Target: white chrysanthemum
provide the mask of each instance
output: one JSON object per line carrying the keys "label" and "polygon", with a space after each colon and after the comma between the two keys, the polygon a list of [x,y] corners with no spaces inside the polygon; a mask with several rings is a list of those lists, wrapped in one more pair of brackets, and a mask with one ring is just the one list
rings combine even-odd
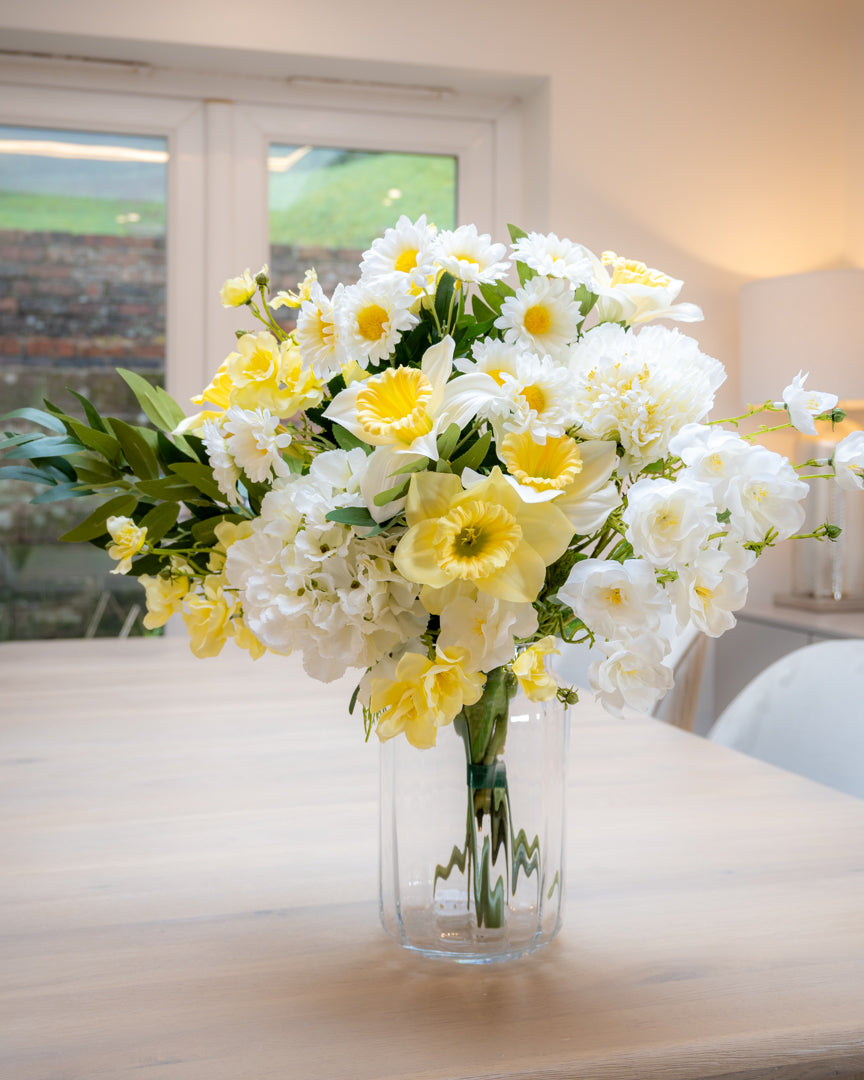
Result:
{"label": "white chrysanthemum", "polygon": [[843,438],[836,446],[832,458],[832,463],[836,480],[839,487],[845,490],[861,490],[864,486],[864,431],[856,430]]}
{"label": "white chrysanthemum", "polygon": [[622,563],[599,559],[588,559],[576,564],[567,581],[558,591],[558,596],[565,602],[593,633],[606,638],[618,638],[643,631],[659,631],[662,616],[670,611],[666,592],[658,585],[653,565],[641,559],[629,559]]}
{"label": "white chrysanthemum", "polygon": [[839,404],[837,395],[804,389],[804,384],[810,374],[800,371],[783,391],[783,403],[788,411],[790,422],[800,432],[811,435],[817,434],[814,418],[826,412],[830,413]]}
{"label": "white chrysanthemum", "polygon": [[413,328],[420,319],[410,311],[415,299],[393,276],[370,284],[360,282],[344,289],[338,302],[333,297],[338,340],[343,351],[342,362],[354,361],[365,369],[370,362],[377,363],[390,356],[404,332]]}
{"label": "white chrysanthemum", "polygon": [[202,423],[201,435],[213,473],[214,480],[231,505],[238,505],[241,501],[236,486],[240,476],[240,471],[229,451],[222,429],[220,421],[208,419]]}
{"label": "white chrysanthemum", "polygon": [[515,653],[515,638],[529,638],[537,629],[537,614],[531,603],[517,603],[496,598],[475,590],[476,596],[460,595],[445,605],[441,613],[441,626],[438,644],[441,649],[459,648],[465,650],[463,666],[467,672],[488,671],[511,661]]}
{"label": "white chrysanthemum", "polygon": [[433,243],[436,233],[435,227],[428,224],[425,213],[414,223],[405,215],[401,216],[394,227],[386,230],[383,237],[377,238],[363,255],[361,265],[361,281],[371,284],[395,274],[402,278],[408,291],[416,294],[426,289],[435,272],[435,258],[433,250]]}
{"label": "white chrysanthemum", "polygon": [[538,357],[526,352],[516,358],[514,373],[499,370],[501,385],[500,393],[490,397],[481,411],[491,420],[496,433],[496,442],[502,442],[507,433],[529,432],[536,442],[541,443],[550,437],[560,436],[575,421],[571,394],[572,376],[568,370],[547,357]]}
{"label": "white chrysanthemum", "polygon": [[263,501],[260,515],[253,523],[253,534],[229,545],[224,571],[231,586],[239,591],[246,624],[260,641],[277,653],[302,650],[304,669],[314,678],[327,682],[342,676],[348,668],[368,668],[404,640],[422,634],[428,617],[418,599],[419,587],[406,581],[395,569],[391,553],[398,534],[361,537],[351,527],[325,519],[328,512],[334,508],[364,505],[359,489],[367,457],[360,448],[347,452],[336,449],[317,456],[308,475],[279,478]]}
{"label": "white chrysanthemum", "polygon": [[764,447],[754,446],[750,455],[744,459],[744,471],[730,482],[727,492],[727,505],[731,513],[730,525],[749,541],[761,541],[770,530],[776,530],[776,540],[783,541],[800,529],[806,517],[802,501],[809,492],[809,485],[800,479],[788,459]]}
{"label": "white chrysanthemum", "polygon": [[341,284],[337,286],[332,301],[327,298],[317,281],[310,284],[309,298],[302,302],[298,315],[294,336],[300,350],[305,368],[312,370],[318,377],[326,380],[341,371],[342,354],[339,345],[334,309],[334,303],[339,305],[344,288]]}
{"label": "white chrysanthemum", "polygon": [[718,637],[735,625],[736,620],[733,612],[739,610],[747,600],[748,582],[745,574],[732,568],[733,559],[728,553],[712,548],[702,552],[695,564],[680,569],[678,579],[670,586],[675,604],[679,629],[683,629],[690,621],[701,631],[710,637]]}
{"label": "white chrysanthemum", "polygon": [[565,238],[559,238],[555,233],[543,234],[534,232],[519,238],[511,245],[516,260],[549,277],[566,279],[574,289],[581,285],[592,286],[594,278],[593,269],[593,258],[586,248]]}
{"label": "white chrysanthemum", "polygon": [[245,410],[236,406],[230,406],[221,422],[227,450],[237,466],[255,483],[261,483],[275,476],[285,476],[291,471],[281,455],[281,451],[291,443],[292,436],[289,432],[276,433],[281,419],[273,415],[266,409]]}
{"label": "white chrysanthemum", "polygon": [[646,559],[656,567],[679,567],[690,562],[712,533],[719,529],[711,488],[707,485],[681,478],[676,482],[662,478],[652,479],[645,477],[631,486],[627,494],[628,504],[621,516],[628,528],[628,538],[636,555]]}
{"label": "white chrysanthemum", "polygon": [[507,250],[504,244],[491,242],[489,234],[478,234],[476,226],[472,224],[439,233],[434,244],[434,255],[437,265],[458,280],[468,283],[491,283],[504,277],[509,269],[509,263],[502,260]]}
{"label": "white chrysanthemum", "polygon": [[642,634],[624,641],[610,641],[600,646],[607,654],[606,658],[591,665],[588,672],[589,684],[597,699],[610,713],[621,716],[625,705],[641,712],[650,712],[673,684],[672,670],[662,661],[669,648],[669,642],[659,635]]}
{"label": "white chrysanthemum", "polygon": [[581,310],[574,298],[572,285],[565,280],[536,276],[528,281],[503,303],[500,316],[495,320],[495,326],[505,331],[505,341],[525,346],[536,353],[560,359],[566,356],[568,346],[577,339],[579,323],[582,319]]}
{"label": "white chrysanthemum", "polygon": [[613,324],[603,324],[589,331],[573,349],[570,364],[574,376],[572,390],[575,410],[582,424],[579,434],[587,438],[617,438],[626,451],[619,471],[635,471],[666,455],[670,440],[684,425],[702,420],[712,408],[715,392],[725,379],[725,371],[719,362],[701,352],[696,341],[675,330],[659,326],[646,328],[636,333]]}

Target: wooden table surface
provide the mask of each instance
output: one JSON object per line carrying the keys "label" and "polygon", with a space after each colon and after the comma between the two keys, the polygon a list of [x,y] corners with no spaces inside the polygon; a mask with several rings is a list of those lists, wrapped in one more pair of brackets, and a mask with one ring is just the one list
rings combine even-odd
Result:
{"label": "wooden table surface", "polygon": [[377,752],[346,713],[351,681],[325,686],[306,680],[295,660],[268,656],[256,664],[237,651],[211,661],[195,661],[182,638],[0,644],[0,1077],[4,1080],[449,1080],[464,1078],[687,1080],[698,1077],[787,1080],[864,1076],[864,803],[642,717],[616,720],[586,703],[575,711],[571,743],[568,892],[564,929],[548,949],[510,964],[467,967],[408,954],[385,937],[377,918]]}

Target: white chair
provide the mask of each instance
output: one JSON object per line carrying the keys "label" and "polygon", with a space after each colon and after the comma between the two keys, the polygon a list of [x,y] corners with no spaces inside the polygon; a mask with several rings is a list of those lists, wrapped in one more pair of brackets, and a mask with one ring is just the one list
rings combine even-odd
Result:
{"label": "white chair", "polygon": [[707,736],[711,740],[864,799],[864,640],[833,640],[800,648],[775,662],[751,681],[720,715]]}

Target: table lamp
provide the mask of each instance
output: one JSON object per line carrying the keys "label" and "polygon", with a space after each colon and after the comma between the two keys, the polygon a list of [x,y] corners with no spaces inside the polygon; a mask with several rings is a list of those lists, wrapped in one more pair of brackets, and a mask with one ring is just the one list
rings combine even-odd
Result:
{"label": "table lamp", "polygon": [[[745,405],[777,400],[798,371],[812,372],[807,388],[836,393],[848,418],[840,425],[819,424],[820,432],[816,437],[799,436],[795,451],[796,459],[830,458],[835,444],[853,429],[864,427],[864,268],[825,270],[758,280],[743,285],[740,294],[740,390]],[[828,520],[844,529],[838,541],[794,545],[791,591],[775,597],[776,603],[817,611],[864,610],[864,500],[841,490],[833,481],[811,481],[804,532]],[[808,475],[821,470],[807,468]]]}

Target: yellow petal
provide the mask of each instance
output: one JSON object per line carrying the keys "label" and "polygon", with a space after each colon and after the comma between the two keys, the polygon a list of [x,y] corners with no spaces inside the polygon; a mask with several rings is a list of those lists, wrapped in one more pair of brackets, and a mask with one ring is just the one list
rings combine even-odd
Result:
{"label": "yellow petal", "polygon": [[434,543],[437,527],[437,520],[431,519],[421,521],[409,529],[399,542],[394,553],[394,561],[397,569],[407,580],[425,585],[441,588],[449,584],[454,576],[442,570],[438,563]]}
{"label": "yellow petal", "polygon": [[451,473],[422,472],[412,475],[406,503],[406,520],[409,527],[426,520],[439,517],[446,514],[455,497],[463,490],[459,477]]}
{"label": "yellow petal", "polygon": [[523,541],[516,548],[505,567],[486,578],[476,582],[479,590],[500,599],[516,602],[534,602],[545,582],[546,563],[529,544]]}

